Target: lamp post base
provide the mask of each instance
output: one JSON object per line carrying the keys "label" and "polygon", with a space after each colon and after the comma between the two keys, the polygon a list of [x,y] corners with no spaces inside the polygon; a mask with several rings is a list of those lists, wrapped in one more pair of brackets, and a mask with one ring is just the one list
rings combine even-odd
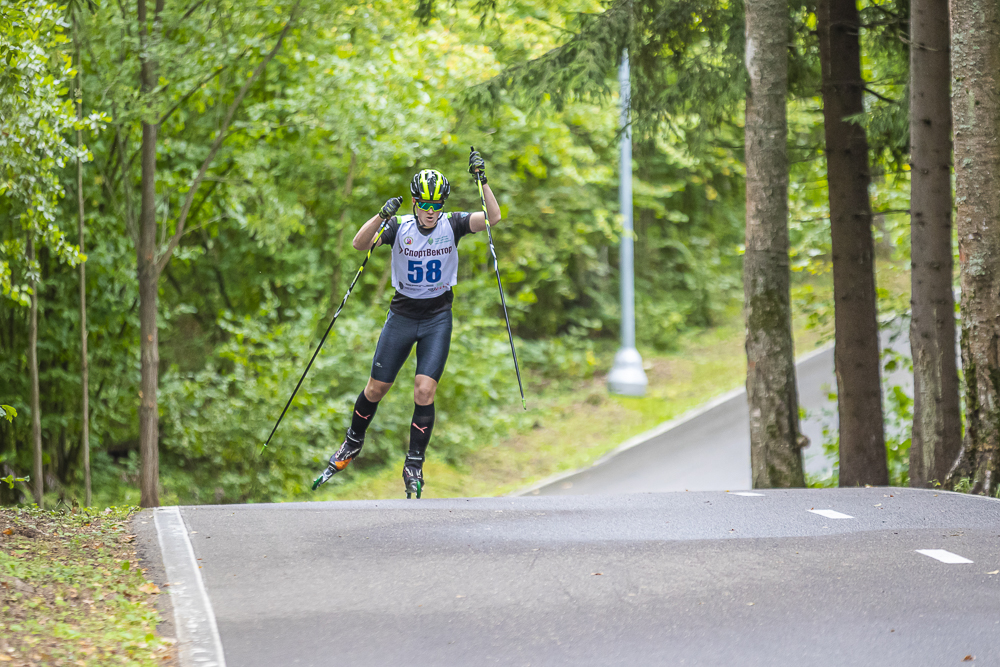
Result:
{"label": "lamp post base", "polygon": [[641,355],[635,347],[623,348],[619,349],[616,354],[613,366],[608,376],[608,386],[610,391],[615,394],[630,396],[644,396],[648,382],[643,366]]}

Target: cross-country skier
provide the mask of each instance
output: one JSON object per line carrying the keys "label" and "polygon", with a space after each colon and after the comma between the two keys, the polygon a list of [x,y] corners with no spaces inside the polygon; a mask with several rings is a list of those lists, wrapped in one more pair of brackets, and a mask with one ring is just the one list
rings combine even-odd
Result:
{"label": "cross-country skier", "polygon": [[[402,472],[407,498],[414,492],[419,499],[424,484],[422,466],[435,419],[434,398],[449,353],[452,327],[453,286],[458,282],[458,244],[462,236],[486,230],[485,214],[461,212],[446,214],[442,211],[450,192],[449,181],[438,170],[424,169],[411,179],[412,215],[395,216],[402,202],[401,196],[388,200],[379,212],[360,228],[353,240],[354,249],[367,250],[382,225],[386,227],[378,243],[392,247],[392,283],[396,290],[374,354],[370,380],[355,402],[351,425],[339,450],[330,457],[328,466],[312,485],[314,490],[348,465],[362,450],[366,431],[377,410],[379,402],[389,391],[415,343],[417,364],[414,386],[414,409],[410,430],[410,444]],[[484,159],[474,150],[469,158],[469,173],[480,174],[491,226],[501,221],[500,207],[486,181]]]}

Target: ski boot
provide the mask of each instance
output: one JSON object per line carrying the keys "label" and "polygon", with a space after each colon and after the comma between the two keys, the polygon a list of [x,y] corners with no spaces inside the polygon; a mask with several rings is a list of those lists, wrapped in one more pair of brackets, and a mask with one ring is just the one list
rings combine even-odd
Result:
{"label": "ski boot", "polygon": [[360,454],[364,441],[355,439],[352,433],[349,429],[344,441],[336,453],[330,457],[328,465],[319,477],[313,482],[312,489],[314,491],[320,486],[325,483],[335,474],[345,469],[350,462]]}
{"label": "ski boot", "polygon": [[412,494],[416,493],[416,498],[420,500],[424,483],[422,470],[423,456],[413,456],[407,455],[402,475],[407,499],[411,499]]}

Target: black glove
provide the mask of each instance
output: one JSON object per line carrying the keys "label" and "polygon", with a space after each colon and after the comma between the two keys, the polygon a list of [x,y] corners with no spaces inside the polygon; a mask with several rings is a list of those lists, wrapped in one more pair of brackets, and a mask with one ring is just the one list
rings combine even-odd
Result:
{"label": "black glove", "polygon": [[474,147],[470,147],[471,151],[469,161],[469,173],[486,185],[487,181],[485,170],[485,163],[479,152],[474,149]]}
{"label": "black glove", "polygon": [[379,212],[379,216],[384,220],[387,220],[394,216],[398,210],[402,202],[402,197],[395,197],[386,201],[386,202]]}

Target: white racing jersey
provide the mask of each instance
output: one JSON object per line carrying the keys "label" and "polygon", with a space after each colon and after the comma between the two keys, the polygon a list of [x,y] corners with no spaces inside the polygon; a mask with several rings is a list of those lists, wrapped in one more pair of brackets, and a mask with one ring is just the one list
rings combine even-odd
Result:
{"label": "white racing jersey", "polygon": [[413,215],[399,216],[399,225],[393,245],[391,269],[392,282],[397,292],[409,298],[426,299],[442,295],[457,283],[458,261],[457,244],[446,214],[440,213],[436,227],[426,236],[417,227],[418,223]]}

